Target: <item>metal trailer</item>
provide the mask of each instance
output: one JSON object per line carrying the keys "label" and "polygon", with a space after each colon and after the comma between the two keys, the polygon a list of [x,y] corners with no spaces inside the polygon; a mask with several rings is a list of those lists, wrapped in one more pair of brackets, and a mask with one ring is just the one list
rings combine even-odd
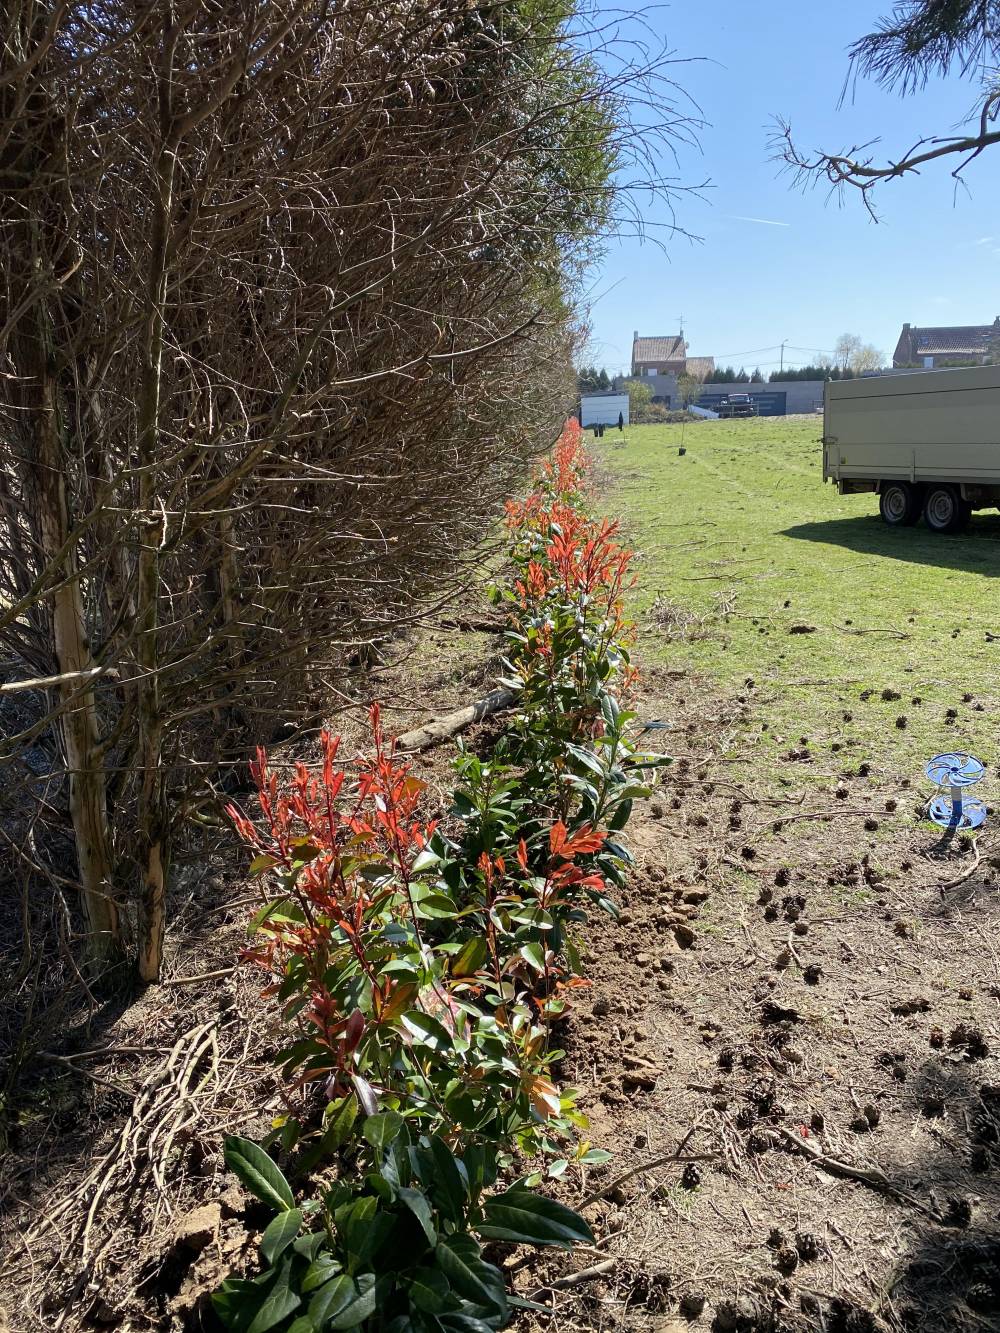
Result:
{"label": "metal trailer", "polygon": [[923,516],[928,527],[937,532],[954,533],[965,528],[973,509],[1000,505],[1000,365],[826,382],[824,396],[823,476],[837,484],[839,493],[878,492],[882,519],[892,526],[911,525]]}

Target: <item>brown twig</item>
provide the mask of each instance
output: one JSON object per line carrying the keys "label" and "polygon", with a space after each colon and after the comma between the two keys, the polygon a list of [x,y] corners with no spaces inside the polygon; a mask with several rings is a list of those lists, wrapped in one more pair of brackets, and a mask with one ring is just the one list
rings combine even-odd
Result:
{"label": "brown twig", "polygon": [[915,1208],[937,1222],[943,1221],[940,1213],[908,1191],[895,1184],[880,1170],[856,1167],[825,1153],[808,1140],[783,1127],[777,1127],[769,1131],[770,1136],[781,1141],[793,1151],[807,1158],[815,1165],[830,1173],[844,1177],[891,1196]]}

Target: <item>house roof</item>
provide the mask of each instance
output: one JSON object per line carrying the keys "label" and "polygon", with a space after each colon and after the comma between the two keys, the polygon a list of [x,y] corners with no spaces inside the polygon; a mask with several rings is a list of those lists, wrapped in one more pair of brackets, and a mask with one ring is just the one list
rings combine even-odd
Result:
{"label": "house roof", "polygon": [[986,324],[971,326],[935,326],[923,327],[913,326],[903,332],[905,337],[908,333],[911,347],[916,355],[948,354],[979,354],[987,350],[989,343],[1000,335],[1000,324]]}
{"label": "house roof", "polygon": [[686,356],[686,342],[681,334],[664,336],[635,337],[633,341],[632,356],[633,363],[656,362],[679,360],[684,360]]}
{"label": "house roof", "polygon": [[703,379],[715,370],[715,362],[714,357],[689,357],[686,362],[686,370],[687,374],[697,379]]}

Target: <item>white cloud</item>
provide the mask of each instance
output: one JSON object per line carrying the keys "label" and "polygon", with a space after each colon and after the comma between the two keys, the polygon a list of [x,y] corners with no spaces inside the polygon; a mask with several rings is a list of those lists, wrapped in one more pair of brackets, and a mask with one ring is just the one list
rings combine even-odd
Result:
{"label": "white cloud", "polygon": [[991,235],[987,235],[979,238],[975,243],[978,246],[991,245],[996,238]]}
{"label": "white cloud", "polygon": [[786,222],[739,215],[724,215],[731,219],[755,224],[787,228],[790,228],[792,224]]}

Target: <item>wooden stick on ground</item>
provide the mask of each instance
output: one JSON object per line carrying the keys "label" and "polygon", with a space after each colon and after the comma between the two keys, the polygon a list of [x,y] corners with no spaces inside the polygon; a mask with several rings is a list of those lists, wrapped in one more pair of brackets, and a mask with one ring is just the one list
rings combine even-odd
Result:
{"label": "wooden stick on ground", "polygon": [[450,738],[474,723],[511,707],[517,697],[516,691],[508,689],[496,689],[476,702],[400,735],[396,740],[399,751],[421,751]]}

